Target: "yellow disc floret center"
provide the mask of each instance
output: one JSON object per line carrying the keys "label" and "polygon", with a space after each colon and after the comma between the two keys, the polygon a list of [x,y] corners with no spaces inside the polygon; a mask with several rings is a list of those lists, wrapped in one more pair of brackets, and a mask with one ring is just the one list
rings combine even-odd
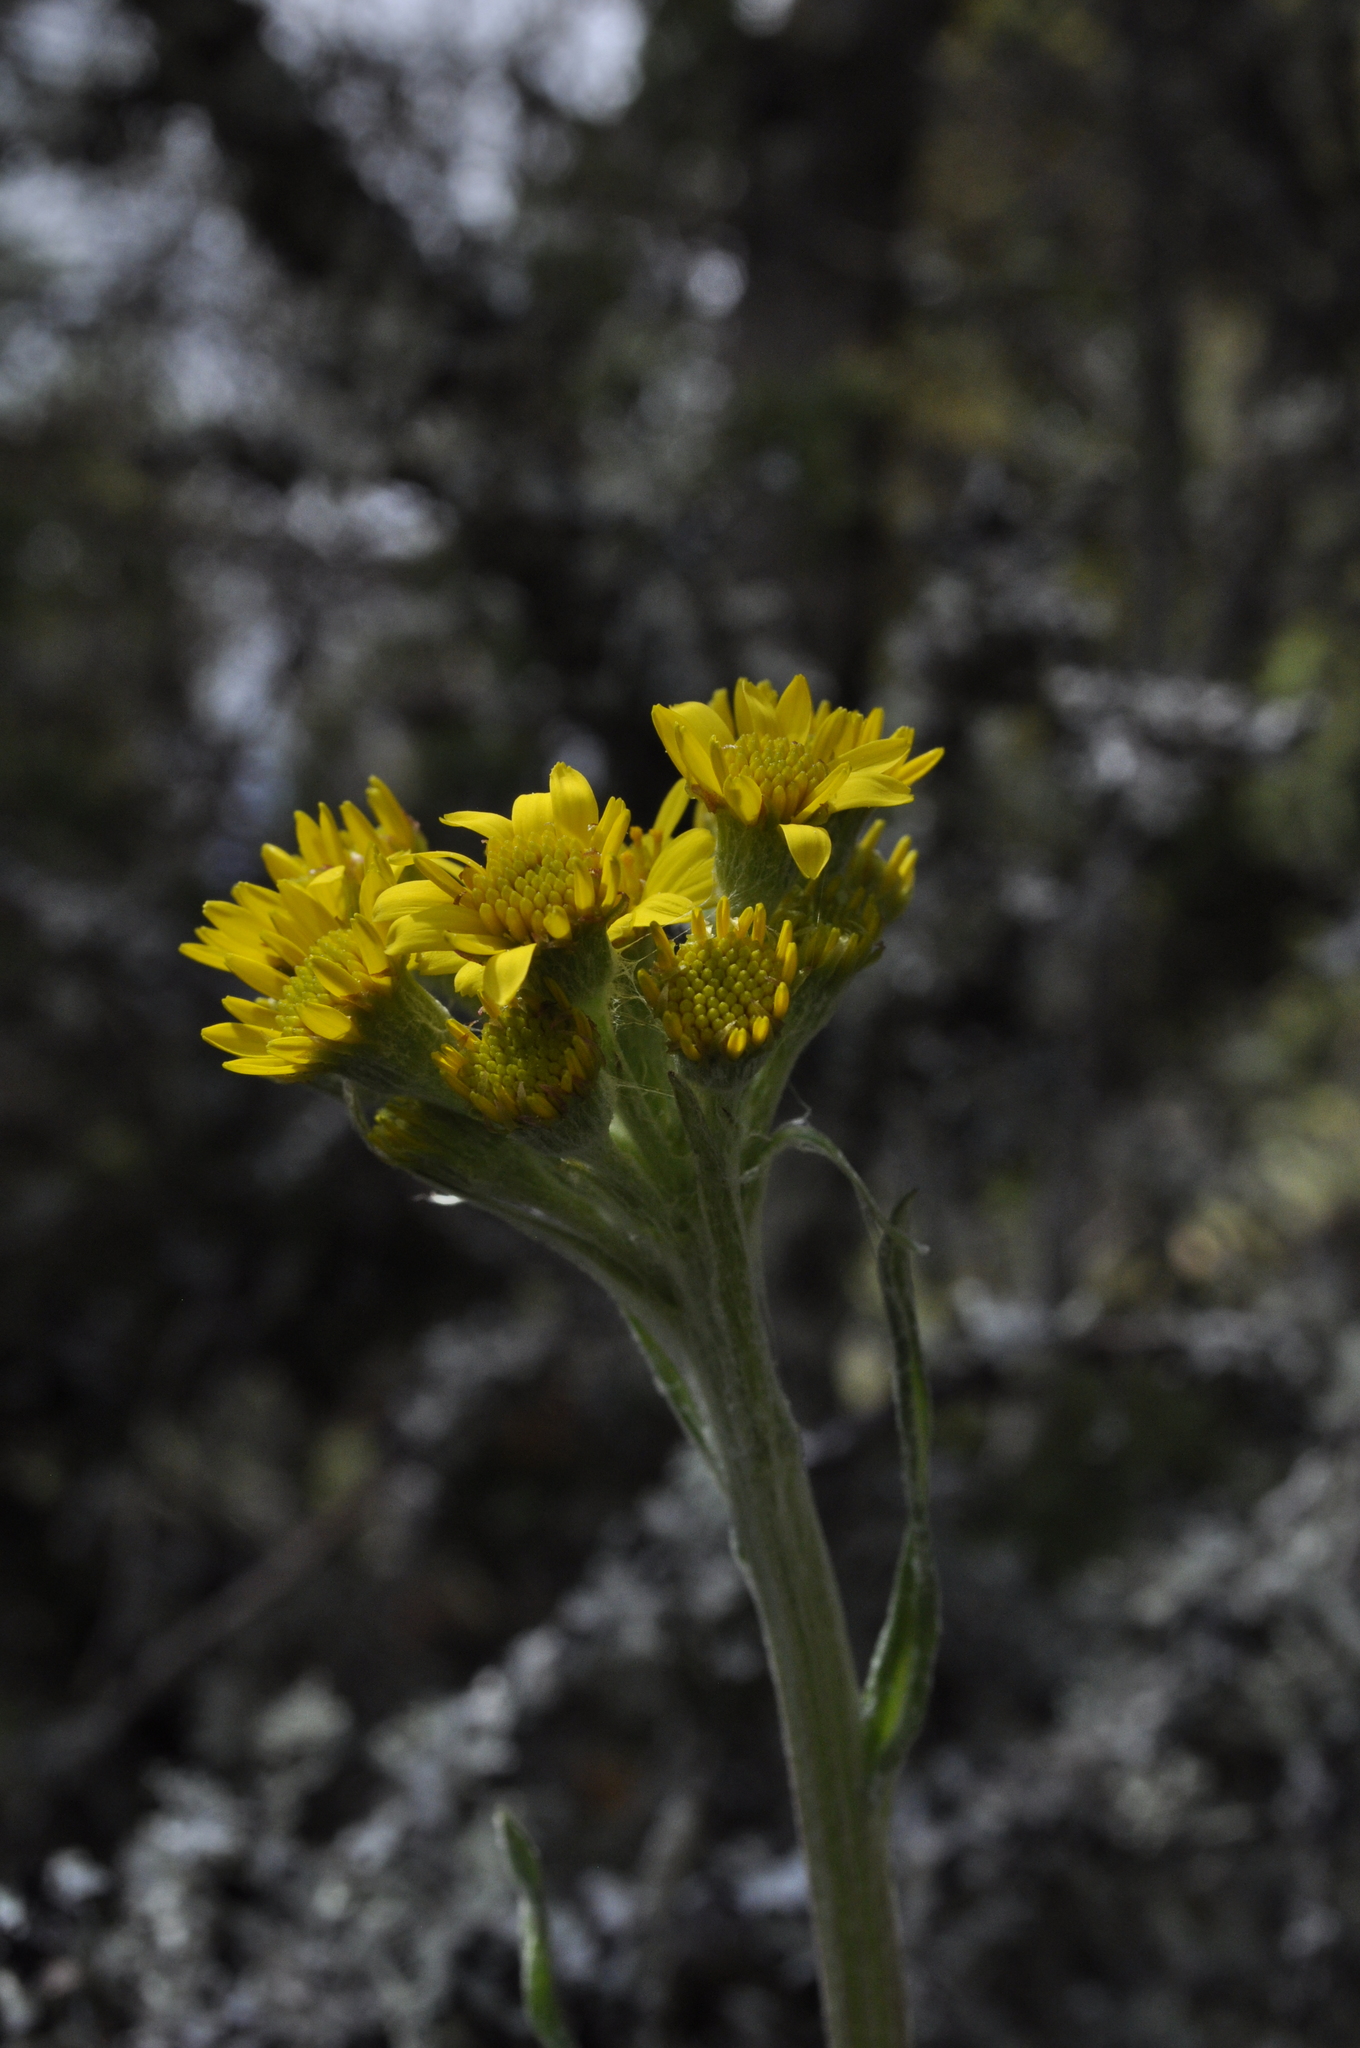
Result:
{"label": "yellow disc floret center", "polygon": [[734,1060],[763,1047],[788,1011],[791,987],[798,974],[798,955],[791,924],[785,923],[777,939],[768,934],[763,906],[748,908],[733,922],[725,897],[719,904],[713,931],[696,917],[691,936],[676,950],[659,927],[654,928],[657,949],[655,972],[641,971],[638,983],[676,1048],[693,1062],[721,1053]]}
{"label": "yellow disc floret center", "polygon": [[598,1066],[594,1028],[582,1012],[565,1004],[526,997],[485,1022],[480,1034],[455,1020],[450,1020],[450,1042],[438,1055],[440,1070],[451,1087],[488,1121],[502,1125],[546,1123],[560,1115],[570,1097],[587,1093]]}
{"label": "yellow disc floret center", "polygon": [[462,900],[477,913],[491,937],[507,936],[518,943],[563,941],[580,925],[603,916],[605,907],[601,854],[558,825],[551,824],[530,833],[518,831],[489,840],[484,867],[468,866],[462,873]]}
{"label": "yellow disc floret center", "polygon": [[723,749],[724,765],[731,775],[749,775],[759,788],[768,814],[780,823],[797,817],[826,775],[829,764],[820,757],[815,741],[775,733],[747,732]]}

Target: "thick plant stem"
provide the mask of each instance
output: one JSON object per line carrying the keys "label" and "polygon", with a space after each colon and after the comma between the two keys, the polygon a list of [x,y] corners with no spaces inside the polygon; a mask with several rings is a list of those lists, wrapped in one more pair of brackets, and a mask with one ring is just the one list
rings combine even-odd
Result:
{"label": "thick plant stem", "polygon": [[703,1388],[738,1554],[757,1607],[778,1701],[783,1739],[806,1861],[828,2048],[908,2048],[910,2032],[886,1836],[886,1805],[866,1763],[858,1690],[844,1613],[802,1454],[801,1438],[774,1368],[730,1144],[723,1143],[723,1106],[711,1101],[686,1121],[700,1155],[700,1202],[705,1224],[704,1275],[695,1274],[690,1304],[695,1337],[704,1339],[693,1362]]}

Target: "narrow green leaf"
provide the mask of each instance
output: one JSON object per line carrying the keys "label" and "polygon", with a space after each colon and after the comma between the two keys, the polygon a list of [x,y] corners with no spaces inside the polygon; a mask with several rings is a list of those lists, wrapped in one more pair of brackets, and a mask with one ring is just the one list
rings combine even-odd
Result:
{"label": "narrow green leaf", "polygon": [[636,1315],[625,1313],[625,1319],[663,1394],[690,1440],[712,1469],[715,1462],[706,1424],[695,1397],[677,1365]]}
{"label": "narrow green leaf", "polygon": [[868,1188],[834,1142],[806,1122],[782,1125],[769,1139],[770,1152],[794,1148],[821,1156],[837,1167],[854,1188],[876,1261],[893,1353],[893,1389],[907,1518],[886,1615],[872,1656],[861,1703],[866,1762],[870,1772],[887,1778],[899,1767],[920,1730],[929,1696],[939,1629],[939,1599],[929,1515],[931,1407],[915,1305],[911,1258],[915,1246],[905,1227],[910,1194],[886,1217]]}
{"label": "narrow green leaf", "polygon": [[494,1816],[498,1838],[519,1896],[521,1992],[526,2018],[541,2048],[576,2048],[575,2040],[563,2017],[554,1981],[539,1857],[527,1830],[507,1808],[501,1807]]}
{"label": "narrow green leaf", "polygon": [[931,1406],[917,1319],[911,1261],[913,1246],[904,1226],[911,1197],[907,1195],[882,1224],[875,1251],[894,1359],[894,1399],[908,1516],[888,1608],[869,1668],[862,1705],[867,1761],[872,1769],[888,1775],[900,1766],[920,1730],[928,1701],[939,1631],[939,1598],[929,1514]]}

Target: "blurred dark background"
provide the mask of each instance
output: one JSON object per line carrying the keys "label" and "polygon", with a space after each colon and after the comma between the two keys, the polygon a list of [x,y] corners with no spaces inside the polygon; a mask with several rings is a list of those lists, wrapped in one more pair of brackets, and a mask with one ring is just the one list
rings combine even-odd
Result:
{"label": "blurred dark background", "polygon": [[[454,805],[501,806],[565,756],[647,816],[669,781],[649,705],[793,671],[948,748],[908,820],[923,852],[918,899],[799,1076],[799,1095],[885,1194],[917,1186],[922,1298],[937,1395],[946,1633],[935,1700],[898,1812],[903,1902],[923,2043],[977,2048],[1349,2048],[1360,2036],[1360,887],[1360,22],[1342,0],[30,0],[4,9],[0,65],[0,586],[5,1360],[0,1385],[0,2033],[77,2048],[495,2048],[524,2039],[488,1809],[509,1789],[543,1840],[567,1999],[588,2048],[800,2048],[818,2038],[800,1882],[765,1679],[713,1506],[610,1309],[570,1272],[470,1211],[436,1207],[364,1153],[329,1100],[228,1076],[198,1037],[222,990],[175,954],[202,898],[256,873],[257,843],[379,771],[428,826]],[[806,1161],[781,1169],[768,1234],[780,1342],[861,1643],[871,1640],[898,1534],[883,1332],[849,1203]]]}

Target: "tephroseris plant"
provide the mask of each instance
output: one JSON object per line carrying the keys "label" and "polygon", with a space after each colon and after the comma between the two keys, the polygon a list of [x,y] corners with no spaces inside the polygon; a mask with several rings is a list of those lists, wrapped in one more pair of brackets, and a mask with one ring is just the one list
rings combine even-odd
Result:
{"label": "tephroseris plant", "polygon": [[[910,2036],[886,1833],[892,1781],[925,1709],[938,1619],[927,1506],[929,1407],[912,1302],[910,1248],[900,1212],[887,1217],[831,1142],[805,1122],[773,1123],[791,1067],[911,896],[916,858],[905,836],[884,856],[878,812],[905,804],[940,752],[914,755],[911,730],[882,734],[882,715],[814,705],[802,676],[782,691],[744,681],[710,701],[655,708],[655,726],[681,778],[646,831],[614,797],[601,808],[582,774],[558,763],[547,791],[518,797],[509,815],[458,811],[442,822],[483,841],[483,852],[434,851],[382,782],[369,783],[368,808],[297,816],[297,850],[262,849],[271,886],[242,882],[183,951],[242,980],[251,996],[225,999],[231,1021],[204,1032],[235,1071],[339,1093],[373,1151],[434,1187],[485,1207],[573,1260],[613,1295],[678,1422],[708,1461],[728,1505],[735,1550],[761,1619],[807,1865],[825,2025],[830,2048],[904,2048]],[[852,1180],[874,1248],[892,1337],[908,1519],[888,1612],[864,1683],[855,1674],[842,1606],[768,1334],[759,1251],[760,1208],[773,1159],[791,1146],[825,1156]],[[526,1923],[539,2038],[567,2038],[550,1978],[536,1874]]]}

